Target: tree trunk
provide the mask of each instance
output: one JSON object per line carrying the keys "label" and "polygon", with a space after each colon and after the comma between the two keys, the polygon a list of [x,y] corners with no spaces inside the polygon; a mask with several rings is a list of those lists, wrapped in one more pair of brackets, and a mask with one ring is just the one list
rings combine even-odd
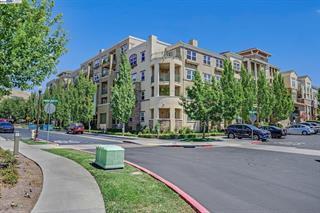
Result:
{"label": "tree trunk", "polygon": [[206,122],[202,122],[204,123],[201,125],[203,125],[202,130],[202,134],[203,132],[202,137],[204,140],[205,136],[206,129],[205,125],[206,127]]}
{"label": "tree trunk", "polygon": [[125,123],[123,123],[122,126],[122,136],[124,136],[125,130]]}

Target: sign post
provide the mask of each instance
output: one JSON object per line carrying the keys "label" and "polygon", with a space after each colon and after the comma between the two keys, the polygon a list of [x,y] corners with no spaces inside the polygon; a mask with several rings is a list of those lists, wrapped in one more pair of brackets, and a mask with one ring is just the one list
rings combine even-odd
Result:
{"label": "sign post", "polygon": [[[256,111],[251,110],[250,112],[249,110],[249,117],[252,125],[254,125],[254,121],[255,122],[257,118]],[[251,133],[252,141],[254,136],[253,133],[253,128]]]}
{"label": "sign post", "polygon": [[56,108],[54,104],[52,103],[57,103],[57,100],[44,100],[44,101],[46,104],[44,108],[45,112],[47,113],[49,117],[47,127],[47,141],[49,141],[49,134],[50,130],[49,126],[50,124],[51,114],[53,114],[56,110]]}

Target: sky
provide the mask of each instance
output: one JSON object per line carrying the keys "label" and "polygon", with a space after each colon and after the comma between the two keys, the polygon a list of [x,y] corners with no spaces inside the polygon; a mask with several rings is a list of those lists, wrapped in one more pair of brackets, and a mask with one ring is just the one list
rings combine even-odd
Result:
{"label": "sky", "polygon": [[77,69],[81,63],[97,54],[99,49],[107,48],[130,35],[144,39],[147,39],[149,35],[157,35],[158,39],[173,44],[179,41],[187,42],[191,39],[198,39],[199,47],[216,52],[231,51],[235,52],[253,47],[262,49],[272,54],[270,62],[279,67],[283,72],[292,69],[300,75],[308,75],[312,78],[314,86],[320,86],[320,0],[249,0],[245,1],[201,0],[164,0],[160,1],[152,0],[63,0],[55,0],[56,4],[53,13],[62,13],[64,22],[63,26],[68,35],[69,41],[67,46],[68,52],[62,56],[57,67],[58,72]]}

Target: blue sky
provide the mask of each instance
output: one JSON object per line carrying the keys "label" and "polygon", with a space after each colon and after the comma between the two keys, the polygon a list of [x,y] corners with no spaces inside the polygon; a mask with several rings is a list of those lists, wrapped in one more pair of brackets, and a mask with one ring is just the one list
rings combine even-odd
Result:
{"label": "blue sky", "polygon": [[308,75],[313,79],[314,85],[320,86],[320,0],[271,0],[239,1],[179,0],[146,1],[136,0],[127,1],[107,0],[56,0],[55,12],[63,13],[64,25],[69,37],[68,52],[61,58],[58,68],[58,72],[69,69],[75,69],[79,67],[80,63],[93,56],[102,48],[106,48],[129,35],[131,35],[145,39],[152,34],[157,35],[160,40],[171,43],[175,43],[181,40],[186,42],[192,38],[198,39],[200,47],[216,52],[231,51],[237,51],[252,47],[257,47],[271,53],[270,63],[278,66],[283,71],[293,69],[301,75]]}

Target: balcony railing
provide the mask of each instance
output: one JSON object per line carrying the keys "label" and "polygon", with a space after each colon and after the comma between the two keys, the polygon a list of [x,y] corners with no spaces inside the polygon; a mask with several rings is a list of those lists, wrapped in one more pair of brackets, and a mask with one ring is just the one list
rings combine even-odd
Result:
{"label": "balcony railing", "polygon": [[161,74],[160,72],[159,80],[162,81],[170,81],[170,75],[168,74]]}
{"label": "balcony railing", "polygon": [[181,59],[181,56],[179,55],[177,50],[173,50],[169,51],[166,51],[156,52],[151,55],[151,60],[156,59],[164,59],[162,60],[169,58],[176,58]]}

